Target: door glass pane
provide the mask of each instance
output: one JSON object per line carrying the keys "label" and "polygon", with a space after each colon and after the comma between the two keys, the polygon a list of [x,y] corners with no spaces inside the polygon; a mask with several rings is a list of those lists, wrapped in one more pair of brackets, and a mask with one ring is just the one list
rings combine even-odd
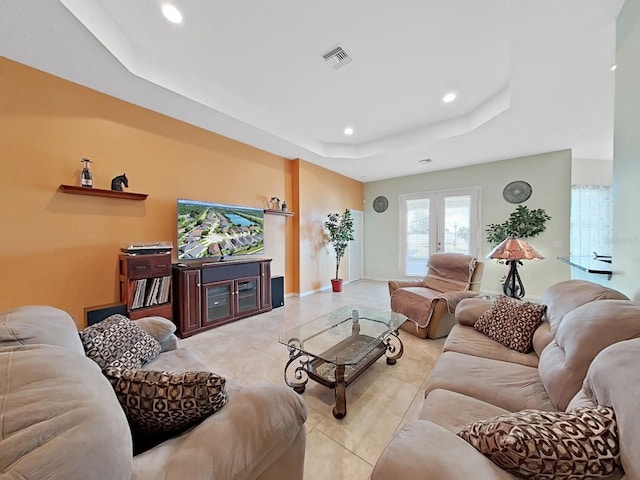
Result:
{"label": "door glass pane", "polygon": [[470,231],[471,197],[467,195],[462,196],[452,196],[444,198],[444,252],[451,253],[455,253],[470,254]]}
{"label": "door glass pane", "polygon": [[406,200],[406,226],[407,224],[406,239],[405,274],[410,276],[417,275],[424,275],[426,272],[426,266],[429,255],[430,199],[421,199]]}

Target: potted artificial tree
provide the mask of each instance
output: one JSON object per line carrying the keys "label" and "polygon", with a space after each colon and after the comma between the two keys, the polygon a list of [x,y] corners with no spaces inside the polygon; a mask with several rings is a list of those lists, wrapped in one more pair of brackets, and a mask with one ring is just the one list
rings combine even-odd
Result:
{"label": "potted artificial tree", "polygon": [[349,209],[345,209],[344,213],[332,213],[328,214],[327,219],[323,224],[328,234],[328,242],[333,246],[336,256],[336,271],[335,278],[331,280],[332,284],[332,288],[334,292],[338,292],[342,291],[342,284],[343,280],[339,278],[339,268],[341,260],[343,257],[350,241],[354,240],[353,233],[354,230],[352,217]]}

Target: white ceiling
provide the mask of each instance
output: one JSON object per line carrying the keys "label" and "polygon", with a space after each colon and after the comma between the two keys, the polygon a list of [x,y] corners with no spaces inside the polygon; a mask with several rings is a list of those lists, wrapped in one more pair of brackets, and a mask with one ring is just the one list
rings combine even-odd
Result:
{"label": "white ceiling", "polygon": [[[409,0],[398,2],[363,0],[340,1],[282,0],[259,1],[225,0],[1,0],[0,5],[0,55],[288,158],[301,158],[364,182],[568,148],[579,158],[611,159],[613,155],[613,106],[614,74],[608,70],[615,61],[615,20],[624,0]],[[335,71],[321,55],[340,45],[352,56],[352,62]],[[178,26],[162,17],[161,4],[170,2],[181,10],[185,20]],[[458,99],[446,105],[441,97],[452,90]],[[350,138],[342,133],[348,125],[356,131]]]}

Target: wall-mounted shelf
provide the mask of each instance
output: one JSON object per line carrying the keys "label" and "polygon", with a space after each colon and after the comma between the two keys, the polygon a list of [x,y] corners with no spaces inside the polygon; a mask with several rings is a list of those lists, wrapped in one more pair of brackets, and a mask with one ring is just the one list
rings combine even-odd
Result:
{"label": "wall-mounted shelf", "polygon": [[69,194],[84,195],[108,197],[141,201],[147,198],[149,194],[134,193],[122,191],[107,190],[101,189],[81,187],[79,186],[66,185],[60,184],[59,190],[63,193]]}
{"label": "wall-mounted shelf", "polygon": [[587,256],[571,256],[569,257],[557,257],[558,260],[582,271],[589,273],[602,275],[606,275],[610,281],[612,274],[612,268],[610,263]]}
{"label": "wall-mounted shelf", "polygon": [[294,212],[293,212],[278,210],[265,209],[264,212],[266,214],[276,215],[287,216],[289,217],[294,216]]}

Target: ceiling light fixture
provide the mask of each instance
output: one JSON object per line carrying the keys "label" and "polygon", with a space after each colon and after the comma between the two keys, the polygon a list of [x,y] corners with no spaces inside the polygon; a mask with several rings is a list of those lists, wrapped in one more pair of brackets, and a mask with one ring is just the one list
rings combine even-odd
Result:
{"label": "ceiling light fixture", "polygon": [[350,127],[348,127],[344,129],[344,134],[349,136],[353,134],[354,133],[354,129]]}
{"label": "ceiling light fixture", "polygon": [[168,4],[164,4],[162,7],[162,12],[166,19],[173,23],[177,24],[181,23],[183,18],[181,13],[175,6]]}
{"label": "ceiling light fixture", "polygon": [[610,66],[609,70],[610,72],[614,72],[617,69],[618,65],[616,64],[614,64]]}
{"label": "ceiling light fixture", "polygon": [[445,94],[444,97],[442,99],[443,102],[448,103],[452,102],[453,101],[456,99],[456,94],[452,92]]}

